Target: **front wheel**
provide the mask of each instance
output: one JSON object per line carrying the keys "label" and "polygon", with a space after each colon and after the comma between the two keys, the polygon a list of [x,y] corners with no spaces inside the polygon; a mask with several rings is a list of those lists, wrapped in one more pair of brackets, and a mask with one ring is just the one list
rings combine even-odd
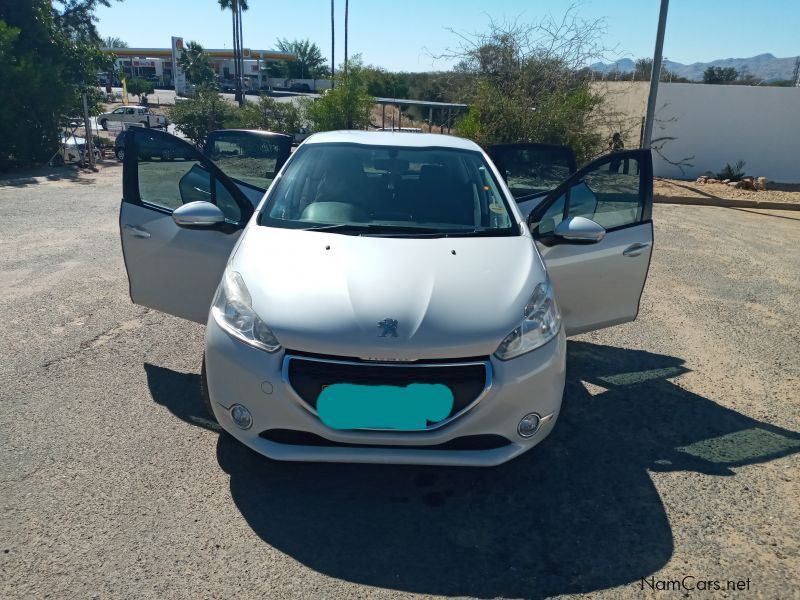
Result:
{"label": "front wheel", "polygon": [[141,121],[140,123],[143,127],[148,128],[150,128],[150,125],[148,121]]}
{"label": "front wheel", "polygon": [[106,131],[108,130],[108,126],[107,121],[106,119],[103,119],[100,121],[100,125],[103,130]]}
{"label": "front wheel", "polygon": [[124,160],[125,151],[124,148],[120,148],[116,150],[115,151],[115,155],[117,159],[121,162],[125,161]]}

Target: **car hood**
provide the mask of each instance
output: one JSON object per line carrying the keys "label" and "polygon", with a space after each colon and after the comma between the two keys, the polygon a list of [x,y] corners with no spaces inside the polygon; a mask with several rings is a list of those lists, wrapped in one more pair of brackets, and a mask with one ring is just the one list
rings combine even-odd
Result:
{"label": "car hood", "polygon": [[531,239],[527,236],[418,239],[358,236],[253,226],[248,228],[230,267],[241,274],[253,299],[253,307],[286,349],[330,355],[372,359],[410,360],[485,356],[492,354],[505,336],[521,322],[524,307],[537,284],[545,279],[544,270]]}

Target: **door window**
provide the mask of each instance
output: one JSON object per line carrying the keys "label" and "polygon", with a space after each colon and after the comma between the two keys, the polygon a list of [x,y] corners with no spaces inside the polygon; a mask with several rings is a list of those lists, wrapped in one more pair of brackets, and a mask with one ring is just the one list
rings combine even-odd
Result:
{"label": "door window", "polygon": [[588,172],[581,181],[570,189],[567,217],[581,216],[591,219],[607,229],[611,229],[638,223],[642,217],[642,204],[640,197],[639,161],[634,158],[613,159],[601,168]]}
{"label": "door window", "polygon": [[572,217],[581,216],[592,220],[609,230],[635,225],[650,218],[650,207],[652,203],[652,170],[650,166],[650,155],[643,151],[636,150],[606,155],[598,159],[571,177],[552,195],[547,198],[530,215],[529,224],[536,225],[535,233],[539,235],[551,234],[561,220]]}
{"label": "door window", "polygon": [[125,114],[129,115],[133,115],[134,113],[134,109],[132,108],[129,108],[125,109]]}
{"label": "door window", "polygon": [[537,227],[537,233],[540,235],[547,235],[552,234],[557,226],[563,219],[563,217],[566,193],[562,193],[550,206],[543,215]]}
{"label": "door window", "polygon": [[210,134],[207,149],[208,155],[222,171],[232,178],[263,190],[267,189],[288,155],[290,141],[272,138],[258,133],[231,131]]}
{"label": "door window", "polygon": [[201,154],[177,138],[145,135],[136,135],[139,198],[144,203],[171,211],[191,201],[206,201],[218,205],[228,221],[232,223],[238,223],[242,216],[240,207],[230,192],[204,164]]}
{"label": "door window", "polygon": [[490,156],[505,180],[514,198],[521,199],[549,192],[557,187],[576,170],[576,161],[573,151],[568,147],[543,144],[504,144],[492,146],[490,150]]}

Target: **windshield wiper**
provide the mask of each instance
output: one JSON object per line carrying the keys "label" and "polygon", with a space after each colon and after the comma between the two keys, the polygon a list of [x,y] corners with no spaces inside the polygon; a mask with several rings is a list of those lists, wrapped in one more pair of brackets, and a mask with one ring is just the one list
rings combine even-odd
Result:
{"label": "windshield wiper", "polygon": [[342,223],[338,224],[319,225],[301,229],[304,231],[314,231],[333,232],[347,234],[370,234],[381,235],[404,234],[420,234],[424,235],[437,234],[443,234],[444,232],[431,228],[407,226],[401,226],[377,224],[359,224]]}
{"label": "windshield wiper", "polygon": [[304,231],[318,231],[357,235],[367,235],[387,237],[449,238],[454,237],[496,237],[513,235],[513,230],[507,229],[461,229],[445,230],[427,227],[406,226],[382,224],[359,224],[342,223],[338,224],[318,225],[302,229]]}

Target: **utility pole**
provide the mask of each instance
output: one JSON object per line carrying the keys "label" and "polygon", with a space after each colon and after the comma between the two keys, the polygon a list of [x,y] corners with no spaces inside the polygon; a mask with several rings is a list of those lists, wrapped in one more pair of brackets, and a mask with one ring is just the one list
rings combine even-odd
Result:
{"label": "utility pole", "polygon": [[345,76],[347,72],[348,62],[348,40],[349,34],[348,30],[349,14],[349,0],[345,0],[345,5],[344,40],[344,60]]}
{"label": "utility pole", "polygon": [[85,134],[84,159],[86,163],[86,153],[88,153],[88,163],[92,171],[96,169],[95,157],[94,152],[92,136],[92,131],[88,108],[87,94],[85,91],[82,96],[84,115]]}
{"label": "utility pole", "polygon": [[241,0],[237,1],[238,23],[239,51],[239,73],[241,79],[239,83],[240,92],[239,103],[239,107],[243,106],[245,101],[244,90],[244,75],[245,77],[244,68],[242,21],[242,5]]}
{"label": "utility pole", "polygon": [[658,85],[661,73],[663,44],[668,10],[668,0],[661,0],[660,11],[651,75],[650,87],[642,143],[642,148],[649,148],[651,143],[654,117],[657,97]]}
{"label": "utility pole", "polygon": [[335,86],[335,9],[335,1],[331,0],[331,70],[331,88],[333,89]]}

